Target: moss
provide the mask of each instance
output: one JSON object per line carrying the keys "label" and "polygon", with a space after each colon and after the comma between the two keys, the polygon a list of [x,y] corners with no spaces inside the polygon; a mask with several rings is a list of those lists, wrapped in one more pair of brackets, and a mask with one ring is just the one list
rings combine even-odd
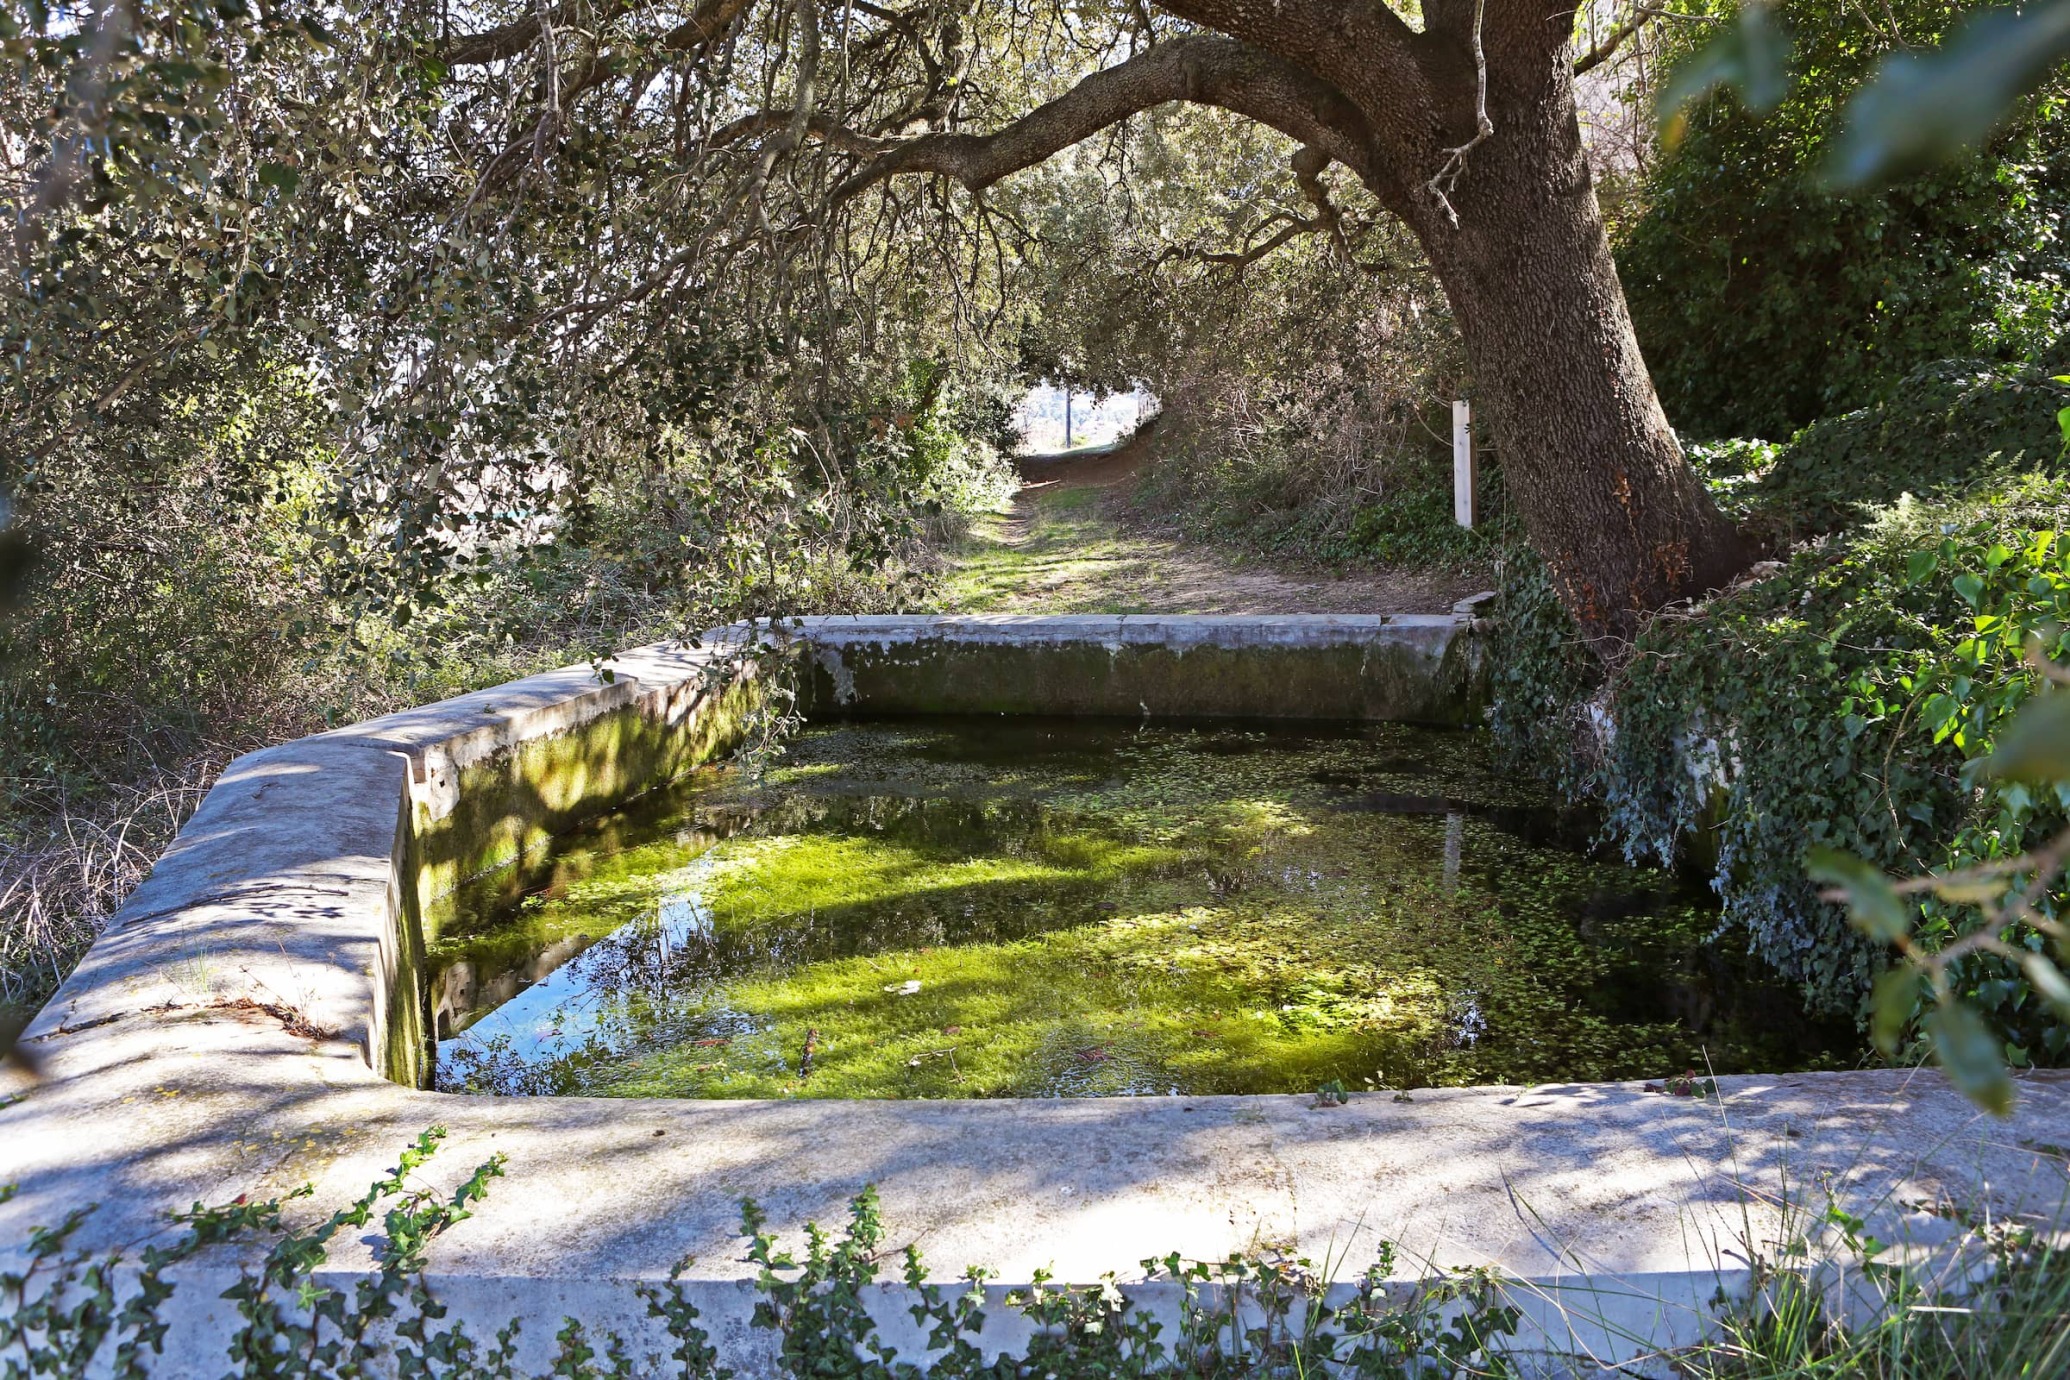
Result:
{"label": "moss", "polygon": [[1293,645],[1202,646],[1177,650],[1152,643],[1112,647],[1094,642],[962,643],[947,638],[849,647],[839,652],[840,685],[825,656],[812,662],[809,704],[821,713],[853,708],[869,713],[1142,715],[1163,718],[1257,717],[1282,719],[1395,721],[1460,726],[1478,721],[1483,697],[1473,639],[1461,635],[1439,646],[1437,655],[1410,641],[1306,647]]}
{"label": "moss", "polygon": [[1146,575],[1163,555],[1160,545],[1123,536],[1102,507],[1106,490],[1081,485],[1037,490],[1022,500],[1022,515],[994,514],[977,523],[939,591],[939,607],[964,612],[989,612],[1020,606],[1039,593],[1044,611],[1054,613],[1138,613],[1146,611],[1142,598]]}
{"label": "moss", "polygon": [[1666,1075],[1708,1062],[1719,1070],[1819,1066],[1848,1055],[1849,1035],[1810,1025],[1711,942],[1716,910],[1663,875],[1597,862],[1558,844],[1559,818],[1484,767],[1481,737],[1387,727],[1325,733],[1014,722],[817,728],[761,783],[720,772],[564,845],[556,879],[514,911],[487,911],[453,933],[432,958],[475,983],[572,938],[588,950],[446,1050],[445,1086],[485,1090],[687,1096],[946,1096],[1307,1091],[1325,1081],[1392,1086]]}
{"label": "moss", "polygon": [[730,750],[762,702],[762,689],[750,678],[699,696],[697,708],[672,722],[664,707],[653,703],[608,712],[563,732],[532,739],[461,772],[457,801],[450,812],[435,819],[426,803],[418,803],[414,828],[416,890],[433,940],[450,908],[441,904],[463,881],[486,874],[536,850],[577,822],[672,780]]}
{"label": "moss", "polygon": [[565,870],[572,862],[550,856],[543,846],[585,818],[613,809],[730,751],[765,702],[765,688],[752,676],[741,676],[714,691],[692,686],[601,714],[566,731],[533,739],[462,770],[455,805],[440,815],[425,796],[414,800],[401,874],[407,879],[397,898],[398,920],[384,947],[381,980],[387,996],[374,1060],[390,1080],[417,1087],[430,1082],[434,1066],[432,1043],[441,1022],[441,995],[435,983],[425,981],[426,955],[463,910],[458,893],[470,879],[487,878],[468,905],[513,903],[541,870]]}

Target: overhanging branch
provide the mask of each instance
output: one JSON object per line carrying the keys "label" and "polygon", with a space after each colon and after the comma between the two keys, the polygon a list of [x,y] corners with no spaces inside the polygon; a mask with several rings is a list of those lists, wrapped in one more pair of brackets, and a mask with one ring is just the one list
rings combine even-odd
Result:
{"label": "overhanging branch", "polygon": [[837,206],[890,177],[918,173],[947,175],[973,190],[982,190],[1011,173],[1041,163],[1058,152],[1140,112],[1174,100],[1210,105],[1245,115],[1304,142],[1365,178],[1370,145],[1363,118],[1342,94],[1304,70],[1240,42],[1217,36],[1188,36],[1161,43],[1121,63],[1088,76],[1069,91],[992,134],[930,134],[892,147],[835,189],[832,199]]}

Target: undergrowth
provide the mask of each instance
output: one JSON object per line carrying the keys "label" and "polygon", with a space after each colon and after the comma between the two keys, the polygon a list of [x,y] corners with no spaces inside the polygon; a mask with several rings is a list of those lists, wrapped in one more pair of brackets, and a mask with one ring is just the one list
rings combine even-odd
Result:
{"label": "undergrowth", "polygon": [[[1507,761],[1604,802],[1607,836],[1631,859],[1694,860],[1712,872],[1728,924],[1820,1005],[1845,1009],[1866,991],[1880,956],[1806,880],[1804,857],[1811,846],[1839,848],[1902,874],[2015,856],[2061,827],[2070,794],[1980,778],[1978,763],[2040,679],[2027,660],[2030,639],[2052,658],[2069,651],[2070,485],[2033,475],[1979,496],[1925,503],[1904,499],[1864,526],[1803,546],[1772,571],[1704,604],[1658,615],[1613,671],[1579,644],[1535,562],[1511,556],[1498,623],[1496,746]],[[1982,956],[1964,962],[1960,993],[1993,1021],[2014,1064],[2061,1062],[2070,1052],[2070,1034],[2005,961]],[[1978,908],[1934,903],[1922,938],[1940,944],[1981,922]],[[2015,927],[2008,940],[2036,950],[2041,936]],[[2055,915],[2061,894],[2042,895],[2043,913]]]}

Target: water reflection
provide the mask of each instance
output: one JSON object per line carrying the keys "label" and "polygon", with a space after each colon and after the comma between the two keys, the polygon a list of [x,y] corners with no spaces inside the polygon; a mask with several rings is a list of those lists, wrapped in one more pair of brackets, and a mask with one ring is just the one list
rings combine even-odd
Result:
{"label": "water reflection", "polygon": [[1784,1069],[1852,1061],[1853,1030],[1805,1018],[1788,990],[1762,980],[1733,942],[1714,942],[1715,908],[1703,889],[1585,855],[1577,822],[1488,770],[1478,737],[1381,726],[1338,731],[1152,727],[1022,720],[815,726],[764,781],[711,772],[564,839],[550,852],[476,886],[434,949],[439,1086],[453,1091],[711,1096],[1073,1096],[1311,1090],[1323,1081],[1378,1085],[1666,1076],[1689,1066]]}

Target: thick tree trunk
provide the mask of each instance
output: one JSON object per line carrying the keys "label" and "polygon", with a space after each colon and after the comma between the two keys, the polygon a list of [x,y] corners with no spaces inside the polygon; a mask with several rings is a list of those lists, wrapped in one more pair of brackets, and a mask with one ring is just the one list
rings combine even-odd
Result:
{"label": "thick tree trunk", "polygon": [[1433,198],[1406,210],[1448,295],[1472,368],[1478,415],[1488,418],[1507,490],[1535,548],[1549,565],[1567,607],[1588,634],[1618,643],[1632,633],[1642,615],[1676,599],[1720,587],[1746,564],[1750,552],[1689,467],[1661,409],[1639,351],[1583,154],[1567,75],[1560,69],[1532,101],[1490,103],[1497,133],[1474,149],[1452,197],[1459,223],[1454,227]]}

